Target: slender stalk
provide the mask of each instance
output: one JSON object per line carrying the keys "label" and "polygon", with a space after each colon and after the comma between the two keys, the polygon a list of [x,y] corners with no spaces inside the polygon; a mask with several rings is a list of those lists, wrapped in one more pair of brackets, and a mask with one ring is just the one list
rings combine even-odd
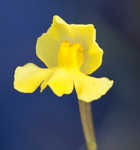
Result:
{"label": "slender stalk", "polygon": [[92,112],[91,109],[91,103],[86,103],[80,100],[79,101],[79,108],[81,119],[82,124],[83,128],[83,130],[87,146],[88,150],[97,150],[95,135],[95,134],[93,126]]}

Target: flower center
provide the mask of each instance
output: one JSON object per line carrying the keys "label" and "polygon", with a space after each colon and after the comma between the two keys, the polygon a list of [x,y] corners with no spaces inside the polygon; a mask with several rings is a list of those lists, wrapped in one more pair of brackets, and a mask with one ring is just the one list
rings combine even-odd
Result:
{"label": "flower center", "polygon": [[76,69],[80,70],[81,65],[83,64],[84,60],[83,48],[82,47],[79,43],[71,44],[69,42],[65,41],[63,41],[60,46],[60,48],[58,54],[58,64],[60,67],[64,67],[70,69],[68,68],[72,69]]}

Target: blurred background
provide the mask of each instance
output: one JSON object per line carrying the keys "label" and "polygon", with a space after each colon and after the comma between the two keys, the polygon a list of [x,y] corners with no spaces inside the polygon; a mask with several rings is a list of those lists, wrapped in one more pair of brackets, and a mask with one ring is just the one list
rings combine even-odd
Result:
{"label": "blurred background", "polygon": [[140,146],[140,99],[139,101],[140,91],[139,82],[140,72],[139,68],[140,62],[140,16],[140,4],[139,0],[73,0],[65,1],[67,0],[1,0],[0,3],[0,74],[0,150],[84,150],[84,138],[81,125],[77,101],[75,91],[70,95],[59,98],[55,96],[49,88],[40,94],[39,89],[34,94],[25,94],[19,93],[13,89],[13,77],[15,68],[19,65],[23,65],[28,62],[33,62],[39,66],[43,66],[40,60],[36,57],[35,52],[36,39],[44,32],[47,30],[51,23],[53,15],[56,14],[60,16],[69,23],[78,24],[94,24],[97,31],[97,40],[100,46],[104,51],[103,66],[92,75],[99,77],[106,76],[115,81],[113,88],[104,96],[98,101],[92,103],[94,120],[98,147],[99,150],[138,150]]}

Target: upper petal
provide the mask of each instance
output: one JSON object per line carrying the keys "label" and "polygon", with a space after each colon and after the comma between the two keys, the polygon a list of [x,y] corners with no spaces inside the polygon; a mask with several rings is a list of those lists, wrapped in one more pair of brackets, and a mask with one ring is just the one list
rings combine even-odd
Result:
{"label": "upper petal", "polygon": [[62,41],[66,40],[70,40],[69,31],[69,25],[63,20],[59,17],[54,15],[52,24],[51,26],[46,33],[42,34],[37,40],[36,49],[36,55],[49,67],[53,67],[57,65],[57,55],[59,50],[60,44],[61,46]]}
{"label": "upper petal", "polygon": [[85,60],[84,63],[81,68],[81,72],[88,74],[90,74],[97,70],[101,65],[102,63],[103,51],[98,45],[95,40],[90,46],[88,50],[86,52],[85,50],[84,59]]}
{"label": "upper petal", "polygon": [[70,25],[71,34],[72,38],[70,42],[74,43],[78,43],[83,46],[84,50],[86,50],[90,48],[90,46],[93,42],[94,41],[96,40],[96,31],[93,25],[91,24],[83,25],[85,24],[70,24],[69,27]]}
{"label": "upper petal", "polygon": [[101,52],[102,52],[95,42],[96,38],[96,31],[93,25],[90,24],[86,25],[81,25],[67,24],[63,19],[58,16],[54,16],[53,18],[53,22],[50,28],[48,29],[47,33],[45,33],[40,37],[38,38],[36,48],[36,53],[39,58],[49,67],[53,67],[57,65],[58,53],[60,46],[63,41],[67,41],[72,44],[77,43],[78,43],[83,47],[84,51],[84,63],[81,69],[82,72],[86,73],[90,73],[98,68],[101,64],[102,57]]}
{"label": "upper petal", "polygon": [[88,76],[85,75],[81,73],[77,73],[77,75],[75,75],[75,78],[74,83],[78,97],[78,99],[83,101],[86,102],[90,102],[98,99],[105,94],[106,94],[107,91],[112,87],[113,83],[113,81],[109,80],[110,79],[103,77],[105,78],[95,78]]}
{"label": "upper petal", "polygon": [[84,52],[84,62],[81,68],[81,72],[88,74],[90,74],[99,68],[102,63],[103,50],[100,48],[96,42],[96,31],[93,25],[89,24],[87,25],[70,25],[73,35],[73,39],[72,37],[73,42],[76,42],[83,46]]}
{"label": "upper petal", "polygon": [[41,83],[44,80],[48,80],[50,77],[52,73],[52,70],[50,69],[44,69],[39,67],[34,64],[30,63],[27,64],[23,66],[20,66],[16,68],[14,76],[14,88],[19,91],[25,93],[30,93],[34,92]]}

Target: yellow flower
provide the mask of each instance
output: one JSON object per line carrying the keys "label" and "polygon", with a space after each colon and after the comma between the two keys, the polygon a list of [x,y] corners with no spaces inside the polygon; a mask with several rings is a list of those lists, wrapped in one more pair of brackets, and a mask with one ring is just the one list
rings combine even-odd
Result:
{"label": "yellow flower", "polygon": [[46,33],[42,34],[37,40],[36,50],[36,54],[44,63],[48,68],[41,68],[32,63],[29,63],[23,66],[16,67],[14,78],[14,88],[20,92],[29,93],[33,92],[40,86],[42,92],[48,85],[58,97],[64,94],[70,94],[73,90],[74,86],[78,95],[78,99],[86,102],[90,102],[98,99],[108,91],[112,86],[113,82],[106,78],[94,78],[87,75],[93,73],[96,69],[100,67],[102,60],[103,52],[96,42],[96,30],[92,24],[87,25],[83,25],[67,24],[63,19],[58,16],[53,16],[53,22],[51,26]]}

